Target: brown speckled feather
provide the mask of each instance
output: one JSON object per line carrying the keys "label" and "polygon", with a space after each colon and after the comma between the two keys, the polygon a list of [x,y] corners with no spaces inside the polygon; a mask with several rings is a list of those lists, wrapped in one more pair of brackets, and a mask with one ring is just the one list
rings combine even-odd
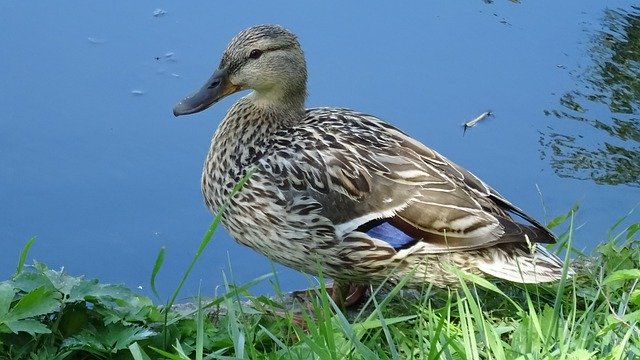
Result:
{"label": "brown speckled feather", "polygon": [[[305,119],[298,125],[276,133],[266,153],[259,161],[261,170],[273,175],[273,180],[283,193],[298,194],[302,191],[318,200],[325,214],[342,233],[352,231],[371,219],[393,216],[393,223],[428,244],[427,249],[434,253],[474,249],[507,242],[525,242],[524,234],[528,235],[530,241],[550,243],[555,241],[554,236],[540,224],[522,212],[472,174],[377,118],[345,109],[318,108],[309,110]],[[507,213],[519,215],[530,224],[514,222]],[[287,157],[281,155],[291,148],[298,149]],[[341,211],[335,212],[337,204]]]}

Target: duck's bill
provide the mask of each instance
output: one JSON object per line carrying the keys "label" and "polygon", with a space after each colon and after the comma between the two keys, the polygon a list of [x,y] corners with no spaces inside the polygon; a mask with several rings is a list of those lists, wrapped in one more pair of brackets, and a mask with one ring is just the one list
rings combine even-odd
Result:
{"label": "duck's bill", "polygon": [[185,98],[176,104],[173,109],[173,114],[176,116],[191,114],[199,112],[208,108],[224,97],[240,90],[240,87],[232,84],[228,81],[226,69],[218,69],[202,87],[202,88],[193,94]]}

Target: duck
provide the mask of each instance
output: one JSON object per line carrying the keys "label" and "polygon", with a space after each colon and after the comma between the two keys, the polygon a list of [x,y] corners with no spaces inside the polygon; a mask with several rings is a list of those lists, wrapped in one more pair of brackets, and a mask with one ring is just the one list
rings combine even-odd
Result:
{"label": "duck", "polygon": [[[178,102],[173,109],[173,115],[179,116],[201,112],[225,97],[246,90],[250,91],[230,107],[213,135],[202,173],[201,184],[205,204],[215,214],[222,211],[221,224],[237,242],[251,248],[272,260],[304,273],[332,278],[331,296],[342,305],[358,302],[367,287],[378,284],[405,282],[410,288],[430,284],[442,288],[458,286],[461,277],[455,269],[480,276],[520,283],[541,283],[557,281],[563,276],[564,262],[545,247],[556,242],[556,237],[541,223],[525,213],[476,176],[391,124],[375,116],[345,108],[319,107],[306,109],[307,87],[307,69],[305,57],[297,36],[282,26],[269,24],[250,27],[237,34],[226,47],[217,68],[201,88]],[[243,187],[233,190],[243,180]]]}

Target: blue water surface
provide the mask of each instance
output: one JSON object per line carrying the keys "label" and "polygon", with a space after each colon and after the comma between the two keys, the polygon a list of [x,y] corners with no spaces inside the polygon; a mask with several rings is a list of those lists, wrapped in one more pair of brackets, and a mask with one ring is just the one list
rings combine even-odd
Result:
{"label": "blue water surface", "polygon": [[[32,235],[38,238],[28,257],[69,272],[142,289],[147,295],[151,269],[159,248],[166,245],[167,257],[157,282],[163,298],[174,289],[212,219],[199,194],[201,169],[212,135],[228,107],[243,94],[233,95],[203,113],[175,119],[171,112],[174,103],[200,86],[214,70],[228,41],[239,31],[254,24],[279,23],[298,34],[309,63],[309,106],[348,107],[384,118],[476,174],[534,217],[546,221],[569,210],[578,201],[581,206],[575,218],[575,247],[589,251],[606,238],[610,226],[640,202],[639,178],[613,183],[596,179],[587,168],[559,167],[558,157],[570,153],[572,142],[554,140],[574,137],[585,149],[609,141],[590,123],[552,115],[554,110],[568,110],[562,94],[590,89],[583,77],[594,64],[594,43],[606,28],[607,9],[634,10],[628,1],[587,2],[583,1],[469,2],[436,1],[403,3],[383,2],[267,2],[254,0],[239,2],[26,2],[0,2],[1,74],[0,93],[0,279],[7,279],[14,271],[20,249]],[[217,231],[182,292],[192,296],[201,282],[203,294],[212,294],[223,282],[222,271],[239,284],[271,271],[273,265],[264,257],[233,242],[224,231]],[[282,288],[290,290],[309,286],[309,277],[276,265]],[[581,114],[600,119],[612,119],[612,107],[585,100]],[[495,115],[463,133],[461,124],[488,110]],[[263,282],[253,292],[272,293],[271,284]],[[634,150],[639,140],[615,140]],[[637,108],[620,115],[635,122]],[[636,212],[626,222],[639,220]]]}

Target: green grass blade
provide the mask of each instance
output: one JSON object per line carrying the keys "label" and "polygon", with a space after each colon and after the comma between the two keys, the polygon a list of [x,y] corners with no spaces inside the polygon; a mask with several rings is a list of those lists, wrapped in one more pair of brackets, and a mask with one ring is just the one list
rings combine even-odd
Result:
{"label": "green grass blade", "polygon": [[[529,316],[536,333],[541,341],[544,342],[546,341],[546,337],[544,336],[538,315],[536,309],[533,304],[531,297],[527,290],[525,294],[528,307]],[[550,333],[546,335],[551,335]]]}
{"label": "green grass blade", "polygon": [[[413,275],[414,270],[405,276],[390,290],[382,301],[376,306],[374,308],[373,312],[366,318],[365,322],[371,321],[375,319],[379,311],[387,306],[400,292]],[[385,281],[376,288],[373,292],[368,300],[362,308],[357,317],[359,319],[372,302],[375,297],[379,292],[385,285],[387,281]]]}
{"label": "green grass blade", "polygon": [[204,312],[202,306],[202,299],[200,289],[201,286],[199,286],[198,291],[198,298],[196,320],[196,360],[202,360],[203,358],[204,331]]}
{"label": "green grass blade", "polygon": [[[318,277],[320,284],[318,292],[318,296],[320,300],[319,307],[316,311],[318,315],[317,324],[318,322],[318,330],[324,340],[332,358],[336,358],[337,356],[336,352],[337,348],[335,342],[333,324],[332,319],[333,315],[330,304],[334,304],[328,293],[324,276],[320,267]],[[341,309],[336,311],[341,313]]]}
{"label": "green grass blade", "polygon": [[137,342],[132,343],[134,344],[129,345],[129,350],[131,353],[134,360],[151,360],[149,356],[142,350]]}
{"label": "green grass blade", "polygon": [[522,310],[521,306],[508,296],[494,284],[483,278],[477,275],[470,273],[465,272],[457,268],[453,267],[449,267],[448,270],[454,273],[461,279],[461,283],[465,280],[470,282],[476,285],[499,294],[512,304],[516,309],[520,311]]}
{"label": "green grass blade", "polygon": [[149,348],[168,359],[173,360],[190,360],[189,358],[180,354],[176,355],[168,352],[161,349],[150,346]]}
{"label": "green grass blade", "polygon": [[351,342],[361,356],[366,359],[378,359],[379,357],[370,349],[364,345],[361,341],[359,336],[357,336],[352,326],[343,314],[337,305],[329,298],[330,303],[335,313],[335,317],[338,323],[345,335]]}
{"label": "green grass blade", "polygon": [[19,259],[16,270],[16,275],[22,272],[30,247],[32,246],[36,239],[36,236],[33,236],[33,237],[29,239],[23,248],[20,254]]}
{"label": "green grass blade", "polygon": [[[377,311],[380,323],[390,352],[392,356],[392,359],[397,360],[399,359],[399,357],[396,345],[390,333],[389,328],[381,311]],[[379,306],[374,296],[373,298],[374,304],[376,309],[379,309]]]}
{"label": "green grass blade", "polygon": [[[210,241],[222,218],[223,213],[229,205],[231,198],[242,189],[244,185],[255,172],[256,168],[254,168],[247,171],[246,175],[234,186],[228,198],[218,211],[217,213],[202,239],[198,248],[187,268],[182,278],[165,307],[165,320],[164,318],[165,329],[168,321],[168,314],[170,309],[175,302],[179,293],[200,256]],[[165,330],[165,340],[164,343],[166,347],[167,335]]]}
{"label": "green grass blade", "polygon": [[[384,326],[379,317],[378,319],[367,320],[354,324],[353,325],[354,330],[359,333],[364,331],[378,328],[382,328]],[[384,321],[387,326],[405,322],[415,319],[418,315],[406,315],[404,316],[399,316],[391,318],[385,318]],[[381,312],[376,312],[379,314]]]}
{"label": "green grass blade", "polygon": [[[568,250],[565,256],[563,270],[561,278],[558,284],[556,295],[554,302],[553,310],[554,314],[553,321],[549,329],[549,333],[547,334],[547,338],[557,337],[558,324],[558,320],[562,315],[562,303],[564,295],[565,286],[567,279],[569,267],[570,259],[570,255]],[[567,245],[567,249],[571,248],[573,238],[574,220],[573,214],[570,219],[568,232]]]}
{"label": "green grass blade", "polygon": [[157,290],[156,285],[156,278],[158,273],[164,262],[165,256],[166,251],[165,246],[161,246],[155,261],[152,271],[150,281],[150,287],[155,297],[160,301],[160,297]]}
{"label": "green grass blade", "polygon": [[579,208],[579,204],[575,203],[571,208],[571,209],[564,214],[558,216],[554,218],[547,223],[547,228],[552,229],[560,224],[564,223],[567,219],[572,218]]}
{"label": "green grass blade", "polygon": [[223,274],[224,282],[228,292],[232,292],[236,298],[238,306],[234,306],[234,305],[229,297],[224,304],[226,304],[227,314],[229,320],[227,325],[231,333],[232,337],[231,337],[233,344],[235,354],[233,355],[237,358],[244,358],[246,338],[244,329],[240,320],[237,314],[242,314],[242,305],[239,299],[239,293],[236,291],[230,291],[230,286],[224,273]]}
{"label": "green grass blade", "polygon": [[475,336],[476,329],[474,329],[473,320],[469,306],[468,298],[458,296],[457,300],[459,316],[460,316],[460,322],[464,348],[466,355],[472,359],[479,359],[477,344]]}
{"label": "green grass blade", "polygon": [[290,353],[289,347],[279,338],[274,334],[262,325],[258,324],[259,328],[282,350],[287,351],[285,352]]}
{"label": "green grass blade", "polygon": [[[448,345],[452,342],[452,337],[446,335],[443,330],[444,328],[446,317],[441,315],[438,319],[436,327],[433,330],[429,348],[428,359],[437,359],[441,358],[441,354],[446,350]],[[452,305],[452,297],[450,293],[449,293],[443,308],[447,310],[447,314],[450,310]],[[431,306],[428,308],[431,319],[433,319],[436,315],[431,308]],[[444,343],[440,344],[439,349],[437,345],[440,338],[445,338]]]}
{"label": "green grass blade", "polygon": [[614,232],[619,226],[621,224],[633,213],[638,206],[640,206],[640,203],[634,206],[630,211],[619,219],[609,228],[608,233],[608,237],[610,240],[613,239],[613,241],[617,241],[617,239],[625,232],[623,231],[621,232],[617,235],[613,235]]}

